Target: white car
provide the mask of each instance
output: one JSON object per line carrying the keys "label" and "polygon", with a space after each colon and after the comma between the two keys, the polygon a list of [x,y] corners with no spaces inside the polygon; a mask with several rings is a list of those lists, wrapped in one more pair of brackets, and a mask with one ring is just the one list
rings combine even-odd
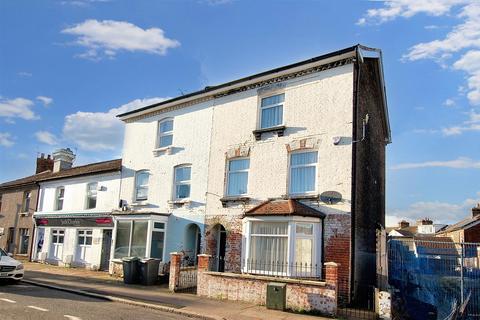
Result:
{"label": "white car", "polygon": [[22,263],[14,259],[8,254],[4,250],[0,249],[0,279],[9,279],[18,281],[24,278],[24,267]]}

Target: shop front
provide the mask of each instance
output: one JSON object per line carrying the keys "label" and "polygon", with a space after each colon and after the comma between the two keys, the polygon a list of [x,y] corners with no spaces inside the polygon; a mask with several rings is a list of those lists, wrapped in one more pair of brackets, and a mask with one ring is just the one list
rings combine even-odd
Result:
{"label": "shop front", "polygon": [[33,260],[43,262],[47,262],[51,264],[78,267],[82,267],[94,270],[108,270],[111,255],[112,239],[114,224],[113,218],[109,213],[103,214],[87,215],[71,214],[60,214],[34,215],[35,223],[34,252],[32,256]]}

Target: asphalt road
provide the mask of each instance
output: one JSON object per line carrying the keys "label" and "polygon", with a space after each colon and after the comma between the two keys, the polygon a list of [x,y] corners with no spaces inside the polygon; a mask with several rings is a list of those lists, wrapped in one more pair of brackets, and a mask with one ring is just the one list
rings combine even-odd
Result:
{"label": "asphalt road", "polygon": [[157,319],[174,320],[181,320],[192,319],[183,316],[151,309],[97,299],[22,283],[18,284],[0,283],[0,319],[5,320],[54,320],[58,319],[67,320],[118,320],[122,319],[149,320]]}

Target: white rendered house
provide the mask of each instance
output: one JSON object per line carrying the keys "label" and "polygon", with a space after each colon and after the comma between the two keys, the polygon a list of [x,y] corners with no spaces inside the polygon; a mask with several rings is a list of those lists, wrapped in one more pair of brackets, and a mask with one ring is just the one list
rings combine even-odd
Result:
{"label": "white rendered house", "polygon": [[121,159],[90,164],[84,166],[72,167],[73,153],[68,149],[60,149],[53,154],[55,163],[53,172],[37,182],[40,186],[38,207],[34,215],[35,229],[32,259],[38,261],[45,261],[52,264],[76,266],[97,270],[108,270],[111,256],[112,233],[114,226],[114,222],[111,212],[118,207],[120,187],[120,181]]}

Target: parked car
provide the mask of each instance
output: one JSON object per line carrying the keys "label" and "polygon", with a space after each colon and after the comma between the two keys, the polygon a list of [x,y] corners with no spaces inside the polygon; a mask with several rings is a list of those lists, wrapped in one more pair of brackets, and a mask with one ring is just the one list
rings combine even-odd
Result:
{"label": "parked car", "polygon": [[12,258],[10,254],[7,254],[4,250],[0,249],[0,279],[9,279],[19,281],[24,278],[24,267],[22,263]]}

